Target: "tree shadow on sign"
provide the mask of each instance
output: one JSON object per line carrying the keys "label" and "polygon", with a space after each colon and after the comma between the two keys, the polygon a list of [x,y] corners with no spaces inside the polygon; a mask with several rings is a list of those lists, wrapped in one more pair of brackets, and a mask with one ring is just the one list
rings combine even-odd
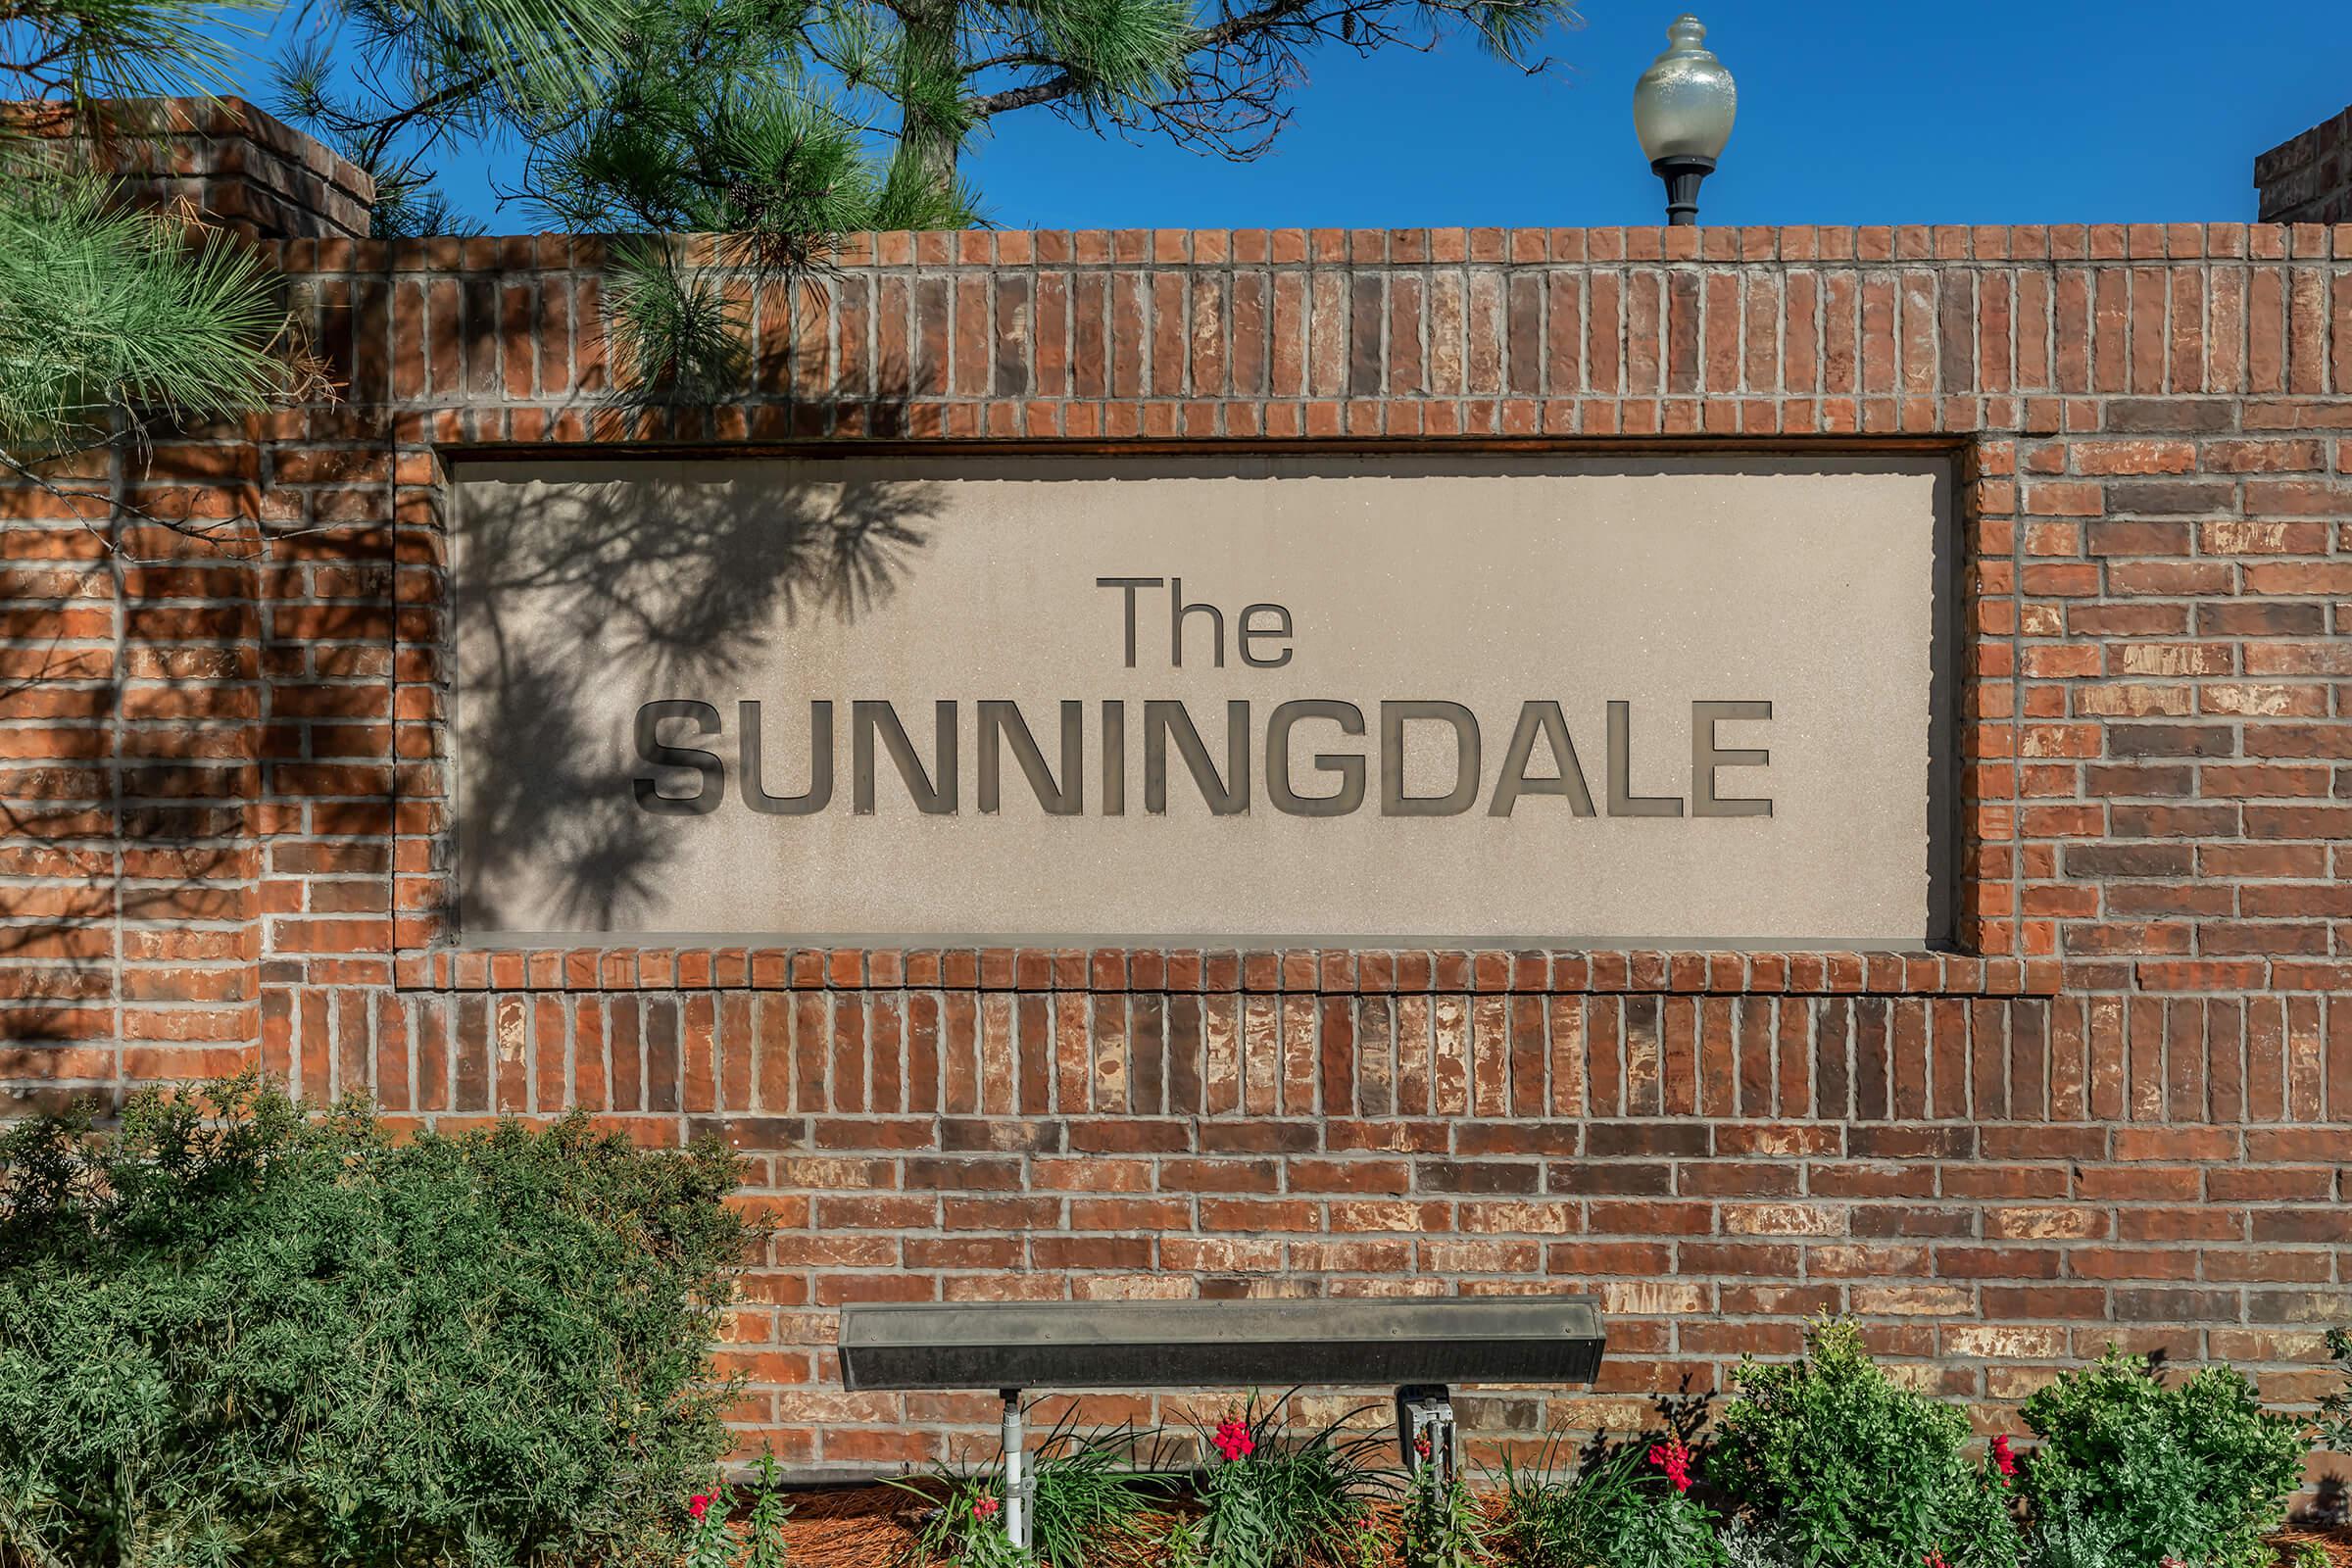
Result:
{"label": "tree shadow on sign", "polygon": [[853,622],[889,601],[924,553],[940,503],[933,484],[872,479],[752,488],[728,483],[742,468],[700,482],[666,466],[639,477],[611,468],[573,484],[564,469],[548,470],[562,490],[527,482],[469,484],[464,509],[459,623],[462,676],[455,717],[466,765],[458,785],[466,896],[461,918],[474,931],[515,930],[510,906],[518,886],[536,883],[567,931],[624,928],[670,866],[678,818],[657,818],[637,806],[613,737],[581,700],[593,683],[626,680],[652,695],[694,697],[720,691],[795,627],[818,620]]}

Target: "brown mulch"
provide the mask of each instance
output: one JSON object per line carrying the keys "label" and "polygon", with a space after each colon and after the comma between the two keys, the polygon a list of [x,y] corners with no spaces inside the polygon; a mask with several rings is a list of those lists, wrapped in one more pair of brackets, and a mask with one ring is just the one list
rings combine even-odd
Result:
{"label": "brown mulch", "polygon": [[788,1558],[798,1568],[892,1568],[909,1558],[923,1518],[936,1503],[897,1487],[876,1485],[847,1490],[815,1491],[791,1494],[792,1511],[784,1525]]}
{"label": "brown mulch", "polygon": [[[910,1563],[923,1519],[937,1504],[936,1498],[885,1484],[847,1489],[804,1491],[791,1494],[792,1512],[785,1526],[788,1557],[794,1568],[902,1568]],[[2328,1555],[2331,1568],[2352,1568],[2352,1525],[2320,1528],[2292,1528],[2275,1537],[2282,1565],[2304,1544],[2318,1544]],[[1095,1560],[1098,1568],[1156,1568],[1155,1544],[1181,1513],[1173,1510],[1145,1516],[1143,1532],[1132,1543],[1103,1551]],[[1384,1539],[1394,1543],[1397,1535],[1397,1507],[1394,1502],[1374,1501]],[[1372,1568],[1397,1568],[1393,1554],[1390,1562]]]}
{"label": "brown mulch", "polygon": [[2345,1568],[2352,1563],[2352,1524],[2319,1528],[2290,1528],[2272,1539],[2279,1548],[2281,1563],[2286,1562],[2301,1546],[2315,1544],[2328,1554],[2331,1568]]}
{"label": "brown mulch", "polygon": [[[788,1558],[795,1568],[910,1568],[924,1519],[938,1504],[937,1493],[919,1494],[899,1487],[880,1484],[850,1489],[805,1491],[788,1494],[793,1509],[784,1527]],[[1188,1501],[1146,1513],[1135,1538],[1106,1545],[1089,1556],[1091,1568],[1160,1568],[1163,1559],[1156,1546],[1175,1522],[1199,1513]],[[1397,1504],[1374,1499],[1368,1504],[1379,1519],[1382,1537],[1394,1544],[1397,1536]],[[1400,1568],[1400,1560],[1393,1546],[1388,1559],[1348,1568]]]}

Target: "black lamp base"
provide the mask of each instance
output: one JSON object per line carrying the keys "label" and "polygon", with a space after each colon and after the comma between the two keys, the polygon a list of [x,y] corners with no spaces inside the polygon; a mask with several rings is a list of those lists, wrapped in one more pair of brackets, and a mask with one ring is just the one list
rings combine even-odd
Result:
{"label": "black lamp base", "polygon": [[1668,222],[1670,226],[1693,226],[1696,222],[1698,190],[1702,179],[1716,169],[1716,159],[1700,157],[1670,157],[1652,161],[1651,167],[1666,184],[1668,199]]}

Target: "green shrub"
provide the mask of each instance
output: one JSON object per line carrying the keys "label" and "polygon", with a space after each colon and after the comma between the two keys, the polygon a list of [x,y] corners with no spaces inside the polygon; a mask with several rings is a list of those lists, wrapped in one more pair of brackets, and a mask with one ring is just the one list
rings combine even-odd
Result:
{"label": "green shrub", "polygon": [[2099,1362],[2063,1377],[2027,1399],[2023,1419],[2041,1441],[2026,1457],[2021,1481],[2032,1520],[2037,1562],[2044,1568],[2100,1568],[2176,1559],[2203,1568],[2256,1568],[2274,1559],[2262,1537],[2284,1521],[2288,1501],[2300,1485],[2305,1446],[2289,1419],[2264,1413],[2249,1381],[2229,1366],[2209,1366],[2176,1386],[2167,1386],[2150,1361],[2111,1348]]}
{"label": "green shrub", "polygon": [[1571,1475],[1553,1466],[1557,1444],[1549,1445],[1533,1468],[1523,1470],[1506,1460],[1501,1469],[1503,1502],[1498,1532],[1509,1546],[1509,1559],[1521,1568],[1710,1568],[1723,1561],[1712,1513],[1688,1491],[1687,1459],[1669,1467],[1666,1446],[1633,1445],[1593,1451]]}
{"label": "green shrub", "polygon": [[1253,1395],[1243,1410],[1208,1433],[1206,1445],[1214,1453],[1198,1491],[1204,1512],[1197,1539],[1200,1568],[1298,1568],[1311,1560],[1342,1561],[1355,1541],[1363,1511],[1363,1494],[1374,1486],[1368,1461],[1383,1440],[1378,1436],[1342,1437],[1340,1421],[1303,1437],[1293,1437],[1281,1417],[1283,1399],[1262,1403]]}
{"label": "green shrub", "polygon": [[68,1568],[225,1568],[225,1564],[503,1565],[587,1549],[620,1564],[672,1547],[726,1443],[708,1352],[749,1233],[726,1201],[736,1163],[722,1148],[647,1154],[573,1118],[538,1134],[517,1125],[396,1144],[362,1104],[312,1120],[281,1094],[246,1079],[194,1095],[140,1094],[112,1132],[95,1132],[87,1115],[25,1123],[0,1139],[0,1535],[32,1562]]}
{"label": "green shrub", "polygon": [[1954,1568],[2015,1568],[2021,1544],[2005,1496],[1966,1455],[1970,1427],[1961,1409],[1892,1383],[1866,1353],[1858,1328],[1825,1320],[1808,1331],[1804,1357],[1775,1366],[1744,1359],[1736,1376],[1738,1396],[1726,1411],[1705,1473],[1730,1498],[1751,1511],[1760,1534],[1800,1564],[1836,1564],[1842,1568],[1919,1568],[1934,1554]]}
{"label": "green shrub", "polygon": [[2324,1345],[2340,1380],[2339,1386],[2321,1396],[2318,1406],[2314,1446],[2320,1449],[2337,1454],[2352,1454],[2352,1330],[2331,1326],[2325,1332]]}

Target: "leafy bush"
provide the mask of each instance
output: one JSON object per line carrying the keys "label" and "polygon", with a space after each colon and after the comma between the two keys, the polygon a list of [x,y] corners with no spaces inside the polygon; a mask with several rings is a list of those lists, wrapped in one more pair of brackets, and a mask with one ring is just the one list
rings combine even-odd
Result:
{"label": "leafy bush", "polygon": [[1659,1446],[1594,1446],[1572,1474],[1554,1466],[1557,1443],[1549,1444],[1533,1468],[1521,1469],[1506,1459],[1500,1470],[1503,1497],[1499,1533],[1509,1546],[1509,1558],[1523,1568],[1588,1568],[1596,1563],[1615,1568],[1711,1568],[1723,1560],[1710,1511],[1689,1494],[1689,1452],[1677,1435]]}
{"label": "leafy bush", "polygon": [[2325,1332],[2324,1342],[2329,1357],[2342,1381],[2341,1386],[2323,1396],[2319,1402],[2315,1446],[2323,1450],[2338,1454],[2352,1454],[2352,1330],[2332,1326]]}
{"label": "leafy bush", "polygon": [[74,1568],[223,1568],[227,1563],[497,1566],[588,1549],[617,1563],[667,1551],[685,1527],[684,1502],[726,1446],[708,1350],[749,1235],[727,1202],[736,1161],[719,1147],[647,1154],[573,1118],[538,1134],[516,1125],[399,1144],[358,1103],[314,1121],[281,1094],[247,1078],[196,1095],[140,1094],[112,1132],[96,1133],[87,1114],[24,1124],[0,1139],[0,1536],[32,1561]]}
{"label": "leafy bush", "polygon": [[1207,1438],[1216,1454],[1200,1486],[1200,1498],[1204,1508],[1196,1550],[1200,1568],[1298,1568],[1311,1559],[1343,1561],[1360,1527],[1363,1494],[1374,1485],[1368,1461],[1382,1440],[1377,1436],[1341,1437],[1339,1421],[1301,1438],[1292,1436],[1281,1416],[1283,1399],[1263,1403],[1253,1395],[1240,1414],[1221,1422]]}
{"label": "leafy bush", "polygon": [[2291,1420],[2264,1413],[2252,1385],[2231,1367],[2211,1365],[2176,1386],[2167,1386],[2153,1363],[2111,1347],[2099,1362],[2065,1376],[2027,1399],[2023,1418],[2041,1441],[2023,1462],[2022,1489],[2031,1509],[2036,1555],[2047,1568],[2094,1568],[2176,1559],[2204,1568],[2256,1568],[2274,1559],[2262,1537],[2283,1522],[2288,1501],[2301,1483],[2304,1446]]}
{"label": "leafy bush", "polygon": [[1918,1568],[1933,1555],[1956,1568],[2015,1568],[2021,1542],[2005,1496],[1965,1454],[1971,1432],[1961,1409],[1895,1384],[1873,1362],[1853,1325],[1824,1320],[1807,1332],[1805,1356],[1779,1366],[1744,1360],[1736,1375],[1738,1396],[1725,1414],[1706,1474],[1729,1497],[1751,1511],[1762,1533],[1801,1563],[1833,1563],[1847,1568]]}

